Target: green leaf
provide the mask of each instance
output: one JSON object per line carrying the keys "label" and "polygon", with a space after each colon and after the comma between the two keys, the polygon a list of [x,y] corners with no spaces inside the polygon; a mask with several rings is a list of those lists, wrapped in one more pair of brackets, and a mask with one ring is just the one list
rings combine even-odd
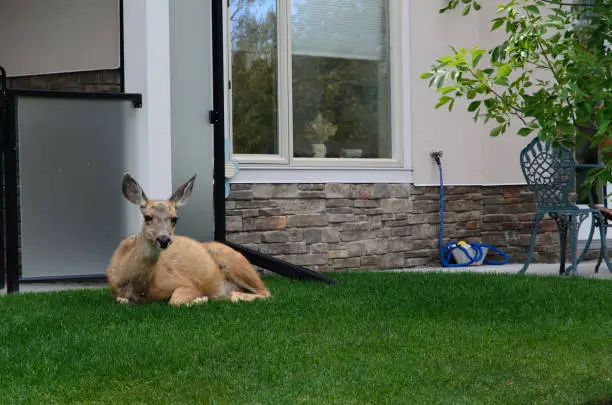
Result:
{"label": "green leaf", "polygon": [[535,129],[539,128],[539,126],[537,122],[535,121],[533,121],[528,124],[529,129],[530,128]]}
{"label": "green leaf", "polygon": [[607,131],[610,124],[610,120],[602,121],[600,125],[599,123],[597,134],[596,132],[595,137],[601,136],[602,135]]}
{"label": "green leaf", "polygon": [[473,117],[474,122],[477,122],[480,114],[480,109],[477,109]]}
{"label": "green leaf", "polygon": [[499,78],[501,79],[497,79],[493,82],[497,85],[504,86],[509,86],[509,82],[508,82],[507,78]]}
{"label": "green leaf", "polygon": [[531,128],[524,127],[520,129],[519,128],[518,135],[523,136],[527,136],[535,129]]}
{"label": "green leaf", "polygon": [[481,49],[474,51],[472,54],[472,67],[476,67],[478,64],[483,55],[486,51],[482,49]]}
{"label": "green leaf", "polygon": [[492,50],[491,57],[491,62],[493,63],[497,63],[500,58],[501,51],[499,45]]}
{"label": "green leaf", "polygon": [[473,112],[480,107],[481,103],[480,99],[475,101],[471,102],[468,107],[467,111],[469,112]]}
{"label": "green leaf", "polygon": [[436,110],[450,101],[454,99],[453,98],[449,96],[443,96],[441,97],[440,97],[439,101],[435,106]]}
{"label": "green leaf", "polygon": [[548,39],[549,42],[554,43],[558,42],[561,36],[561,33],[558,32],[552,36]]}
{"label": "green leaf", "polygon": [[506,33],[512,33],[512,34],[516,33],[519,23],[516,21],[512,22],[508,22],[506,25]]}
{"label": "green leaf", "polygon": [[489,135],[492,137],[496,137],[499,136],[502,130],[503,125],[500,125],[495,127],[491,130]]}
{"label": "green leaf", "polygon": [[508,64],[504,64],[498,68],[498,70],[496,74],[496,78],[498,79],[502,79],[507,77],[512,71],[512,69],[510,65]]}
{"label": "green leaf", "polygon": [[502,18],[497,18],[493,20],[494,22],[491,28],[491,31],[494,31],[504,24],[504,19]]}
{"label": "green leaf", "polygon": [[524,8],[526,11],[532,14],[536,15],[540,15],[540,12],[538,7],[534,5],[526,5]]}
{"label": "green leaf", "polygon": [[422,79],[426,79],[431,77],[435,75],[434,74],[430,72],[428,72],[421,74],[419,77]]}
{"label": "green leaf", "polygon": [[463,11],[461,13],[462,16],[466,16],[469,12],[471,8],[471,6],[469,3],[468,5],[464,7]]}
{"label": "green leaf", "polygon": [[437,89],[439,89],[443,87],[445,79],[445,76],[440,76],[438,81],[437,84]]}

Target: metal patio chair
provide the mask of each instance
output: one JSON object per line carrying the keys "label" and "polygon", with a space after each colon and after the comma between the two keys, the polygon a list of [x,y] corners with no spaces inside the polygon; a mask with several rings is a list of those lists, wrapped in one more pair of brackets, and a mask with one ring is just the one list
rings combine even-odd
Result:
{"label": "metal patio chair", "polygon": [[[520,164],[525,179],[530,189],[534,191],[536,200],[536,212],[534,216],[528,254],[525,262],[519,273],[524,274],[533,258],[537,232],[539,224],[546,214],[556,222],[558,229],[560,241],[560,274],[566,274],[565,263],[567,241],[568,233],[570,238],[571,258],[571,266],[567,269],[571,272],[575,272],[579,261],[577,255],[577,243],[579,226],[589,215],[593,215],[593,221],[603,225],[605,220],[599,210],[595,208],[580,208],[569,200],[574,187],[576,166],[572,151],[560,146],[554,146],[548,142],[543,142],[538,138],[534,138],[520,153]],[[599,226],[602,246],[601,251],[611,272],[605,236],[605,226]],[[593,234],[592,231],[586,245],[589,246]],[[585,258],[583,253],[579,259]]]}

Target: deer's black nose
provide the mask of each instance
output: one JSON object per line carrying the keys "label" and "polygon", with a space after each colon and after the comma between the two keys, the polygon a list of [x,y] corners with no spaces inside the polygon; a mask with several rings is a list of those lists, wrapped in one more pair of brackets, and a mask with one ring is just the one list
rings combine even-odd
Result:
{"label": "deer's black nose", "polygon": [[168,236],[158,236],[156,239],[156,241],[158,245],[161,249],[165,249],[172,243],[172,239]]}

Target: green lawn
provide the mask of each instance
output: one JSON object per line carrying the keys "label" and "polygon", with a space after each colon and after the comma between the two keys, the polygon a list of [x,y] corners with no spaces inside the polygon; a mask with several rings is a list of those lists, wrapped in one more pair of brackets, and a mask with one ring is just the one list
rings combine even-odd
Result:
{"label": "green lawn", "polygon": [[271,301],[233,304],[218,302],[187,308],[172,308],[162,304],[125,306],[114,303],[108,290],[24,294],[0,297],[0,403],[39,404],[63,403],[232,404],[602,404],[612,397],[612,282],[572,277],[549,277],[460,274],[368,273],[333,274],[344,282],[336,286],[271,277],[265,279],[275,297]]}

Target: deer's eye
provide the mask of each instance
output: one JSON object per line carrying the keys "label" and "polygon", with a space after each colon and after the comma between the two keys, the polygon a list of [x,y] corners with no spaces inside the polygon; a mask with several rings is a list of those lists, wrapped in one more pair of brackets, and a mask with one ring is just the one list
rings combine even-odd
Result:
{"label": "deer's eye", "polygon": [[172,217],[171,220],[172,225],[176,225],[177,221],[178,221],[178,217]]}
{"label": "deer's eye", "polygon": [[145,214],[144,219],[146,223],[151,223],[153,219],[154,218],[150,215],[146,215]]}

